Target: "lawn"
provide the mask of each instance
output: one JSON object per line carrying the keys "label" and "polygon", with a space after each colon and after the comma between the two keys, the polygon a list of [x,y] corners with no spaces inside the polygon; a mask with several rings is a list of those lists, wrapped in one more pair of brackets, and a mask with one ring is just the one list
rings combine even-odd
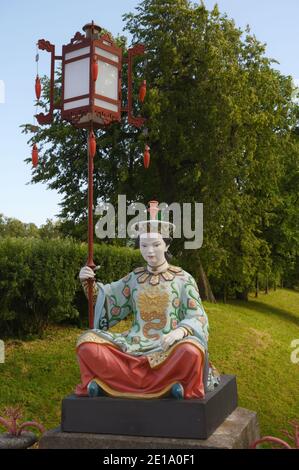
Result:
{"label": "lawn", "polygon": [[[287,427],[287,423],[290,419],[299,418],[299,364],[293,364],[290,359],[292,349],[290,345],[293,339],[299,339],[299,292],[283,289],[279,289],[266,295],[261,293],[258,299],[251,297],[248,303],[235,301],[225,304],[220,303],[216,304],[204,303],[210,322],[210,358],[221,373],[236,374],[238,387],[239,405],[258,412],[262,435],[268,434],[284,437],[280,430]],[[6,363],[0,365],[0,416],[5,406],[20,404],[24,411],[24,418],[39,420],[47,429],[59,426],[61,399],[72,392],[80,377],[75,352],[76,339],[82,330],[72,327],[50,327],[42,338],[31,341],[6,341]]]}

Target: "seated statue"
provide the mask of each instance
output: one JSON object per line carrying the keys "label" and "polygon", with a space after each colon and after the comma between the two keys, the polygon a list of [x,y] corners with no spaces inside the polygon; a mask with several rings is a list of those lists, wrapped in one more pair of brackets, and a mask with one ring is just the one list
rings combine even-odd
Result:
{"label": "seated statue", "polygon": [[[171,239],[165,228],[169,228],[170,223],[155,219],[138,223],[138,243],[146,265],[135,269],[120,280],[105,285],[94,280],[94,271],[88,267],[82,267],[79,276],[86,294],[88,289],[88,280],[93,279],[95,306],[94,328],[78,337],[77,352],[81,375],[81,384],[77,385],[75,392],[78,396],[94,396],[107,395],[113,397],[142,398],[155,398],[169,396],[179,399],[204,398],[206,391],[214,388],[220,379],[208,359],[208,319],[200,298],[197,285],[193,277],[181,268],[168,264],[168,249]],[[131,313],[134,315],[131,330],[121,333],[112,332],[108,330]]]}

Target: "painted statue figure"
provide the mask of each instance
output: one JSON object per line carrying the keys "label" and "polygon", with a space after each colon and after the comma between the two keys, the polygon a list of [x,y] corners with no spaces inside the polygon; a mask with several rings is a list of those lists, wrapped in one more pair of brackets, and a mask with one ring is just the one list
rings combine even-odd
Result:
{"label": "painted statue figure", "polygon": [[[137,268],[118,281],[105,285],[94,280],[94,273],[89,267],[82,267],[79,276],[86,293],[88,288],[88,279],[92,278],[94,282],[95,312],[94,329],[88,331],[79,337],[77,345],[77,353],[81,375],[81,383],[76,388],[75,393],[79,396],[95,396],[106,395],[114,397],[143,398],[155,398],[169,396],[179,399],[204,398],[206,391],[214,388],[219,383],[219,376],[209,362],[208,355],[208,319],[202,304],[196,283],[193,277],[181,268],[168,263],[168,249],[171,239],[169,234],[173,224],[153,218],[151,213],[151,220],[137,223],[138,236],[137,240],[146,266]],[[122,333],[112,333],[108,329],[131,314],[133,314],[133,321],[130,330]]]}

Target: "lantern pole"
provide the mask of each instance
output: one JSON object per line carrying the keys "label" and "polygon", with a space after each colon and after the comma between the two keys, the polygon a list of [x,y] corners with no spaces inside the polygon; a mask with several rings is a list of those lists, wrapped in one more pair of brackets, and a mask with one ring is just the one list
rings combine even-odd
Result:
{"label": "lantern pole", "polygon": [[[90,127],[87,131],[87,143],[88,165],[88,255],[87,266],[94,270],[96,266],[93,259],[93,177],[94,165],[92,152],[90,147],[90,134],[93,130],[93,124],[94,123],[90,122]],[[89,322],[89,327],[91,330],[94,326],[94,313],[93,294],[93,290],[94,280],[90,279],[88,282],[88,300]]]}
{"label": "lantern pole", "polygon": [[[96,142],[93,127],[105,127],[115,121],[121,122],[121,112],[128,112],[128,123],[140,128],[145,123],[145,118],[133,115],[133,92],[132,73],[134,57],[144,54],[144,45],[136,44],[128,51],[128,59],[123,58],[121,49],[117,47],[108,33],[101,34],[101,28],[93,23],[83,26],[85,36],[80,33],[76,32],[70,43],[62,47],[62,56],[55,55],[55,45],[43,39],[38,41],[38,49],[45,50],[51,54],[50,101],[49,114],[40,113],[35,117],[40,125],[49,124],[53,121],[53,109],[61,109],[61,117],[79,127],[87,128],[88,178],[88,257],[86,265],[95,271],[96,266],[93,259],[94,254],[93,213],[93,189],[94,159],[96,151]],[[74,91],[72,87],[72,70],[68,65],[77,63],[81,73],[87,57],[89,60],[89,94],[74,96]],[[113,80],[118,94],[112,100],[109,90],[104,90],[102,95],[96,93],[96,85],[98,74],[98,62],[102,62],[114,68]],[[55,60],[62,60],[62,96],[60,104],[54,103]],[[128,63],[128,100],[126,108],[121,106],[121,70],[124,63]],[[94,279],[88,280],[89,326],[92,330],[94,324]],[[143,103],[146,93],[146,81],[144,80],[139,91],[139,101]],[[36,166],[38,158],[38,150],[36,144],[33,145],[32,156],[33,165]],[[150,157],[148,145],[146,146],[144,156],[144,166],[148,169]],[[38,101],[42,87],[37,74],[35,88]],[[85,84],[82,90],[86,88],[88,83]],[[86,54],[87,48],[91,52]]]}

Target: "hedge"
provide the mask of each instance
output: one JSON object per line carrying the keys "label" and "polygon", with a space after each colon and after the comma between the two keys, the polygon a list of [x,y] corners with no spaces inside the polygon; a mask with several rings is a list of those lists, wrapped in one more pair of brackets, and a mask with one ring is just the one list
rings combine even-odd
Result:
{"label": "hedge", "polygon": [[[49,323],[60,323],[66,321],[79,324],[87,320],[87,302],[84,296],[78,277],[79,270],[86,263],[87,255],[87,244],[65,239],[43,240],[35,238],[2,238],[0,242],[0,339],[8,336],[21,337],[36,335],[41,335]],[[142,259],[138,250],[95,244],[94,249],[94,262],[102,266],[97,273],[97,278],[106,283],[120,278],[142,263]]]}

